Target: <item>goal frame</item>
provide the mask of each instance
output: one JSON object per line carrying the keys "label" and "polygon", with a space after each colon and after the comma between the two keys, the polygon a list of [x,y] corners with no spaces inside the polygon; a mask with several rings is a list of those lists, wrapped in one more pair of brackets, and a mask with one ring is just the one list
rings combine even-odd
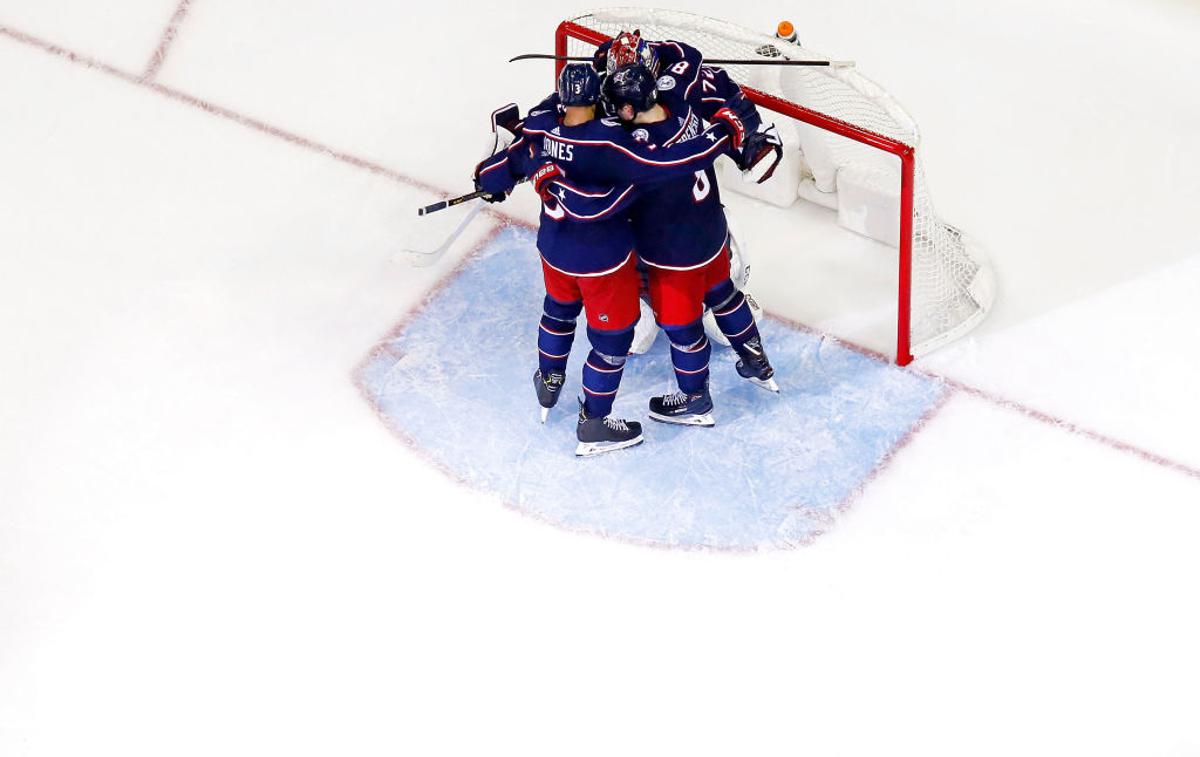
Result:
{"label": "goal frame", "polygon": [[[898,250],[899,254],[897,326],[895,362],[901,366],[909,365],[914,358],[911,352],[911,317],[913,218],[916,156],[914,148],[907,144],[739,83],[743,92],[754,103],[787,116],[899,157],[901,170],[899,236]],[[597,46],[610,39],[607,35],[566,19],[560,23],[555,34],[556,78],[565,65],[568,52],[568,40],[573,38]]]}

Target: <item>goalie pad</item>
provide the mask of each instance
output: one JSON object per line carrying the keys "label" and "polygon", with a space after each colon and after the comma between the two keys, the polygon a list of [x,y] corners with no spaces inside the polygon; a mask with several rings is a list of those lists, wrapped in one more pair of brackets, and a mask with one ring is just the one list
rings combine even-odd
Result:
{"label": "goalie pad", "polygon": [[[735,232],[733,220],[726,207],[727,221],[729,226],[730,270],[730,278],[735,287],[745,295],[747,303],[756,322],[761,320],[764,313],[754,298],[747,290],[750,274],[750,262],[746,249],[739,239]],[[706,309],[702,318],[703,327],[710,340],[725,347],[730,346],[728,340],[720,330],[711,309]]]}
{"label": "goalie pad", "polygon": [[652,346],[660,330],[656,322],[655,316],[651,307],[647,300],[639,297],[640,317],[634,329],[633,342],[629,349],[629,354],[645,354]]}

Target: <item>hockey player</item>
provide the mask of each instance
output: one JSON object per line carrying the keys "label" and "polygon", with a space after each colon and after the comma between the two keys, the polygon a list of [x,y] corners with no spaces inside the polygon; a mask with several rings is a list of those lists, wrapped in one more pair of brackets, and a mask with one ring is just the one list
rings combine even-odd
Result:
{"label": "hockey player", "polygon": [[708,165],[732,146],[739,146],[745,130],[738,115],[727,110],[714,115],[715,125],[691,143],[658,150],[635,142],[618,123],[595,119],[600,87],[599,77],[588,65],[567,66],[559,76],[557,93],[530,112],[523,125],[522,134],[508,149],[482,162],[476,169],[476,185],[500,199],[527,175],[543,201],[538,236],[547,293],[538,335],[539,367],[533,379],[543,414],[556,404],[562,388],[577,315],[586,308],[591,350],[583,368],[584,395],[577,425],[577,455],[589,455],[636,445],[642,441],[640,424],[610,416],[638,316],[638,281],[628,209],[635,192],[634,184],[687,175]]}
{"label": "hockey player", "polygon": [[[702,322],[705,308],[711,309],[720,330],[738,356],[737,373],[763,388],[778,391],[749,303],[730,279],[730,237],[713,169],[709,167],[690,176],[644,187],[630,210],[638,254],[647,271],[651,306],[660,327],[668,334],[679,391],[650,399],[650,417],[663,422],[708,426],[714,425],[708,379],[711,347]],[[618,65],[606,77],[604,91],[610,108],[629,128],[634,139],[664,147],[685,142],[701,131],[700,113],[745,97],[724,71],[702,66],[699,51],[677,42],[647,43],[634,34],[621,34],[604,53],[608,67]],[[774,149],[773,134],[758,131],[738,160],[743,167]],[[664,63],[658,53],[673,55],[661,69],[669,72],[655,80],[653,71]]]}

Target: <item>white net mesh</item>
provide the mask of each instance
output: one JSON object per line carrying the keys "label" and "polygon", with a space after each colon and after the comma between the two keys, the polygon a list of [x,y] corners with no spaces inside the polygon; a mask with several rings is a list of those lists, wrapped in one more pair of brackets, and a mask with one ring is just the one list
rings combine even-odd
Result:
{"label": "white net mesh", "polygon": [[[918,159],[915,166],[911,244],[912,260],[911,353],[921,355],[963,334],[983,319],[993,300],[992,278],[984,256],[955,228],[937,219]],[[852,68],[722,65],[738,83],[914,148],[919,144],[919,132],[913,120],[886,92]],[[623,30],[641,29],[643,38],[680,40],[698,48],[707,59],[752,59],[778,57],[795,60],[832,60],[820,53],[723,21],[676,11],[638,8],[619,8],[594,11],[572,19],[574,23],[610,38]],[[899,158],[889,152],[778,113],[772,120],[782,128],[794,129],[816,189],[832,195],[850,175],[875,177],[872,181],[889,185],[893,194],[899,198],[901,170]],[[573,37],[568,40],[568,55],[590,55],[595,45]]]}

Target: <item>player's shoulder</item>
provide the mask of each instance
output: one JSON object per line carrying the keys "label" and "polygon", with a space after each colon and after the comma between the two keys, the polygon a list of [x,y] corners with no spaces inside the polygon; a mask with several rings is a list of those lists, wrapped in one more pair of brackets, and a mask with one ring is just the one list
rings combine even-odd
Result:
{"label": "player's shoulder", "polygon": [[524,129],[526,133],[549,132],[559,125],[559,119],[557,110],[552,108],[546,109],[541,109],[535,108],[529,112],[524,122]]}
{"label": "player's shoulder", "polygon": [[548,131],[558,123],[559,113],[557,93],[553,93],[529,110],[525,118],[524,123],[525,130]]}
{"label": "player's shoulder", "polygon": [[628,134],[619,119],[606,117],[594,119],[576,127],[581,135],[586,135],[587,138],[608,141],[619,141]]}
{"label": "player's shoulder", "polygon": [[684,42],[673,40],[662,40],[651,43],[660,62],[661,63],[672,63],[683,60],[700,58],[703,56],[698,49]]}

